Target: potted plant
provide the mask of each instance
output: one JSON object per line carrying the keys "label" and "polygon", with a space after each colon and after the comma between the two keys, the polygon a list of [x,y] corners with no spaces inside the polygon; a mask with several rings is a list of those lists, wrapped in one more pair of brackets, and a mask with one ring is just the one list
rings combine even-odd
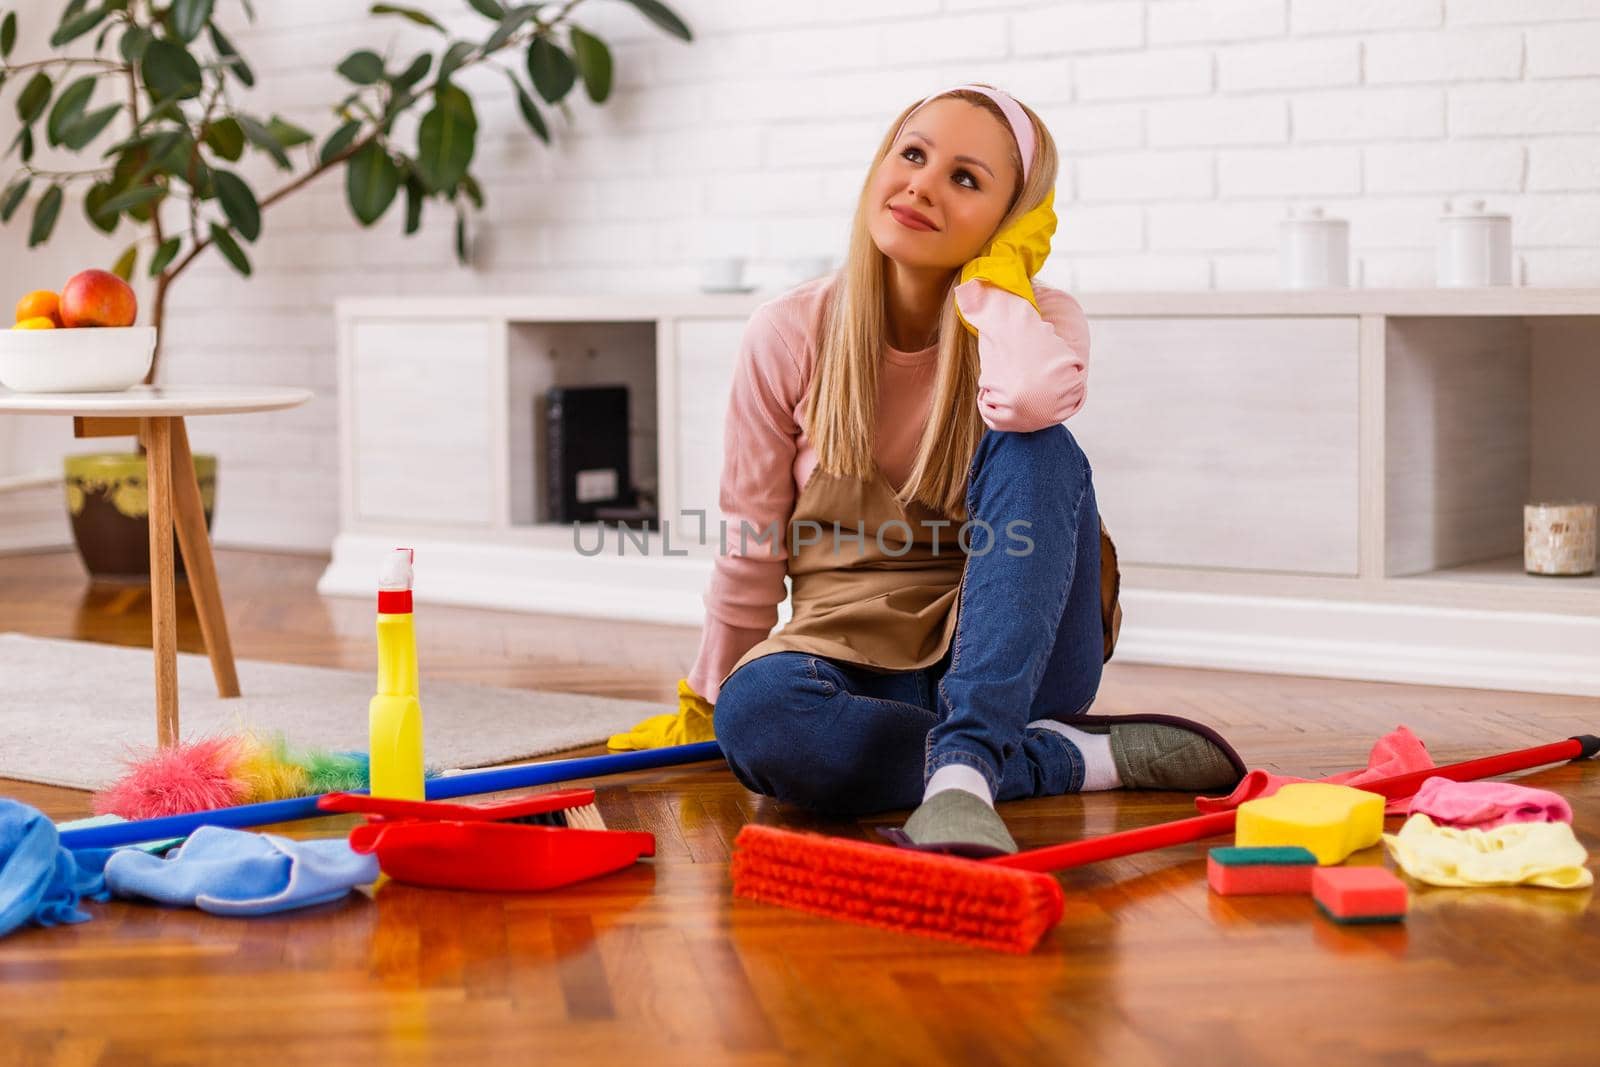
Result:
{"label": "potted plant", "polygon": [[[242,276],[251,274],[249,247],[261,234],[266,211],[329,172],[343,170],[347,205],[361,226],[371,226],[402,199],[404,234],[417,232],[427,202],[441,202],[454,211],[457,259],[467,261],[468,216],[485,205],[482,188],[471,174],[478,124],[472,94],[456,80],[461,72],[484,64],[505,72],[528,130],[548,145],[551,136],[542,108],[554,106],[571,120],[565,99],[579,82],[594,103],[608,99],[614,75],[609,46],[572,19],[583,0],[513,5],[496,0],[462,0],[484,20],[479,33],[463,39],[423,10],[387,3],[372,4],[371,15],[406,20],[438,37],[433,46],[407,58],[359,48],[336,65],[350,90],[331,105],[330,129],[318,136],[276,115],[255,114],[237,105],[229,89],[256,85],[253,69],[218,22],[219,0],[66,0],[49,42],[54,54],[24,61],[11,58],[19,31],[16,11],[0,14],[0,92],[10,91],[21,127],[4,155],[20,162],[0,196],[0,222],[8,222],[32,199],[29,248],[47,243],[68,197],[79,203],[92,225],[108,234],[130,227],[136,234],[111,267],[125,281],[142,271],[154,287],[145,318],[159,333],[147,384],[157,380],[164,307],[170,288],[197,258],[214,250]],[[144,459],[136,452],[115,460],[101,454],[67,460],[68,498],[81,553],[94,574],[102,555],[84,552],[85,530],[102,519],[127,524],[124,533],[86,535],[127,544],[118,566],[148,574],[148,537],[144,519]],[[679,16],[659,0],[622,0],[670,36],[689,42],[692,33]],[[260,194],[233,166],[248,152],[268,156],[283,176],[278,186]],[[195,456],[209,525],[215,488],[215,456]],[[394,135],[397,119],[421,111],[413,142]],[[252,0],[239,0],[237,15],[253,20]],[[55,151],[49,165],[35,156],[43,146]],[[59,157],[82,159],[82,166],[61,166]]]}

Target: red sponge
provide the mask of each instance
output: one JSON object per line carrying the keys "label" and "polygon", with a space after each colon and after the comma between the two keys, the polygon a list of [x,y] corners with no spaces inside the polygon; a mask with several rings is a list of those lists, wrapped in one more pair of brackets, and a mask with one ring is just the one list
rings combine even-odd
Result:
{"label": "red sponge", "polygon": [[1312,874],[1316,867],[1316,856],[1308,849],[1291,846],[1247,847],[1213,848],[1208,853],[1208,882],[1212,890],[1220,895],[1303,894],[1310,893]]}
{"label": "red sponge", "polygon": [[1405,884],[1385,868],[1373,866],[1316,868],[1312,878],[1312,894],[1317,904],[1329,918],[1341,923],[1368,923],[1401,921],[1407,911],[1408,896]]}

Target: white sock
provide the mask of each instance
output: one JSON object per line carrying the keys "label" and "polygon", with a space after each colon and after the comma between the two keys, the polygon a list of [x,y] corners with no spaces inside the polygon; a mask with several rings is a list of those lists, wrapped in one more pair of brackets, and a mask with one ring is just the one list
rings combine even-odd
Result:
{"label": "white sock", "polygon": [[1109,734],[1095,734],[1076,729],[1059,721],[1044,719],[1026,723],[1028,729],[1041,728],[1051,730],[1067,738],[1079,751],[1085,761],[1085,778],[1081,791],[1086,792],[1121,788],[1122,784],[1112,755]]}
{"label": "white sock", "polygon": [[925,802],[935,794],[950,789],[958,789],[979,797],[986,805],[993,807],[992,794],[983,775],[973,767],[963,764],[948,764],[936,770],[926,784],[923,800]]}

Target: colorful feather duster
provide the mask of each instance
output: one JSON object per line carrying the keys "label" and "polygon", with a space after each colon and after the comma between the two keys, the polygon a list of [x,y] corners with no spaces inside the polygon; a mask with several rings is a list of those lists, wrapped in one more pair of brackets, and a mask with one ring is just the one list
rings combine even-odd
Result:
{"label": "colorful feather duster", "polygon": [[262,735],[250,730],[236,735],[201,738],[130,759],[126,775],[93,797],[96,814],[114,814],[131,820],[151,818],[340,791],[358,791],[368,788],[368,756],[362,752],[336,752],[323,749],[293,750],[281,734]]}

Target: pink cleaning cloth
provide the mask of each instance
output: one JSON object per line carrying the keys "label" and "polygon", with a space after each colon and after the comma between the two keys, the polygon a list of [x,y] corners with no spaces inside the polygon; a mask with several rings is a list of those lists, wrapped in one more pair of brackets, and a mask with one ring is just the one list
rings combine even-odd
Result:
{"label": "pink cleaning cloth", "polygon": [[1550,791],[1501,782],[1457,782],[1441,777],[1433,777],[1424,781],[1411,802],[1410,811],[1427,815],[1436,825],[1487,830],[1508,824],[1530,822],[1572,822],[1573,812],[1564,797]]}
{"label": "pink cleaning cloth", "polygon": [[[1272,795],[1285,784],[1313,781],[1358,787],[1365,782],[1432,768],[1436,766],[1422,742],[1403,724],[1377,741],[1370,753],[1367,767],[1361,770],[1344,772],[1316,780],[1272,774],[1262,770],[1252,770],[1229,796],[1223,797],[1196,797],[1196,807],[1203,813],[1230,810],[1246,801]],[[1387,814],[1405,814],[1410,810],[1411,798],[1390,799],[1386,806]]]}

